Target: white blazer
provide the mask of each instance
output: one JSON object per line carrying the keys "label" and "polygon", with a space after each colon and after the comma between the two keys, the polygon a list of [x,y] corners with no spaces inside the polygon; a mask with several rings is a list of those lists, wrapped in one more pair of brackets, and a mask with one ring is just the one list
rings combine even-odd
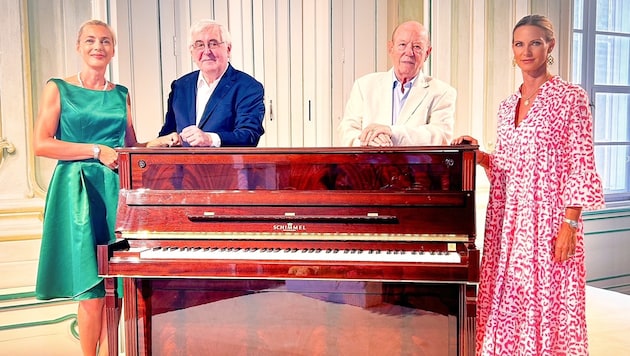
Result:
{"label": "white blazer", "polygon": [[344,116],[337,129],[341,146],[360,146],[358,138],[363,129],[370,124],[375,123],[390,126],[393,134],[392,141],[395,146],[440,145],[449,145],[453,135],[456,92],[454,88],[442,81],[426,76],[421,71],[415,81],[401,110],[395,125],[392,125],[392,108],[393,68],[386,72],[370,73],[356,80],[352,88],[345,110]]}

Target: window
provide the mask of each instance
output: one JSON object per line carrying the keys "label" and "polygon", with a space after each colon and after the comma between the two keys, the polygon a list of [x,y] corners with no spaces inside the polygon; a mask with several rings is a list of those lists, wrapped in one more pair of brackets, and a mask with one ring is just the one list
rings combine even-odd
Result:
{"label": "window", "polygon": [[626,200],[630,200],[630,21],[624,20],[630,18],[630,0],[574,0],[572,80],[582,85],[589,94],[594,121],[594,140],[597,169],[603,180],[607,202]]}

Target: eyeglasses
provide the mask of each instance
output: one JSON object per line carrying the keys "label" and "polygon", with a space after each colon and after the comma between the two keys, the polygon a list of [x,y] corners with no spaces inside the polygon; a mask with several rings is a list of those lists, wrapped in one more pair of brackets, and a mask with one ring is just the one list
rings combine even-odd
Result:
{"label": "eyeglasses", "polygon": [[418,44],[415,44],[411,42],[407,43],[403,42],[401,42],[395,45],[398,51],[402,53],[403,52],[407,49],[408,45],[411,45],[412,50],[416,55],[420,55],[424,52],[424,48]]}
{"label": "eyeglasses", "polygon": [[204,50],[207,48],[211,50],[214,50],[224,43],[225,42],[219,42],[215,40],[211,40],[206,43],[200,40],[197,41],[196,41],[192,44],[192,48],[196,50]]}

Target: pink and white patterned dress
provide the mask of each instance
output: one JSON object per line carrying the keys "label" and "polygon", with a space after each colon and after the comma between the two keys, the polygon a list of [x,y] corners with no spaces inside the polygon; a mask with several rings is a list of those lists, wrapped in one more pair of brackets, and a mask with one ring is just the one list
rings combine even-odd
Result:
{"label": "pink and white patterned dress", "polygon": [[540,91],[520,125],[515,128],[515,115],[520,93],[516,92],[501,103],[498,112],[498,134],[495,152],[490,155],[490,194],[486,222],[477,313],[477,355],[588,355],[588,347],[585,314],[585,262],[582,223],[578,226],[575,256],[565,262],[557,263],[553,261],[554,245],[567,206],[579,206],[586,211],[604,207],[602,183],[595,169],[593,141],[593,124],[586,92],[580,87],[554,76],[540,87]]}

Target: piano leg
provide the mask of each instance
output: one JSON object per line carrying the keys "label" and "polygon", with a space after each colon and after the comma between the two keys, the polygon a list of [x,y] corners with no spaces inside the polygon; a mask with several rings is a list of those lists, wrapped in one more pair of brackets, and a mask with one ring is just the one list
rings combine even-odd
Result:
{"label": "piano leg", "polygon": [[464,346],[462,350],[462,355],[474,356],[476,351],[476,314],[477,292],[477,285],[467,285],[465,292],[465,303],[466,313],[465,324],[463,332],[464,336]]}
{"label": "piano leg", "polygon": [[113,277],[104,279],[105,285],[105,304],[108,333],[108,351],[110,356],[118,356],[118,328],[121,309],[121,300],[117,295],[117,278]]}

